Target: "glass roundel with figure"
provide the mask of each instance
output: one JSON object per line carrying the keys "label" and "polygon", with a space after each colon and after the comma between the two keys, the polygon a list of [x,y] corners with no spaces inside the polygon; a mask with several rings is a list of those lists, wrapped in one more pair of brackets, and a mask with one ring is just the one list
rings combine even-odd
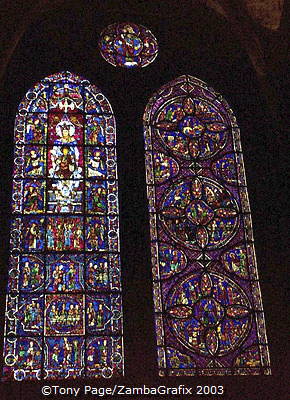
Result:
{"label": "glass roundel with figure", "polygon": [[158,45],[156,39],[150,30],[141,25],[126,22],[128,23],[116,23],[110,25],[102,31],[99,41],[99,47],[102,57],[108,62],[114,66],[127,67],[125,68],[145,67],[154,61],[158,53]]}
{"label": "glass roundel with figure", "polygon": [[123,376],[122,307],[120,273],[118,198],[115,119],[109,102],[99,89],[83,78],[69,72],[62,72],[45,78],[28,91],[19,106],[15,124],[15,141],[10,248],[10,260],[6,301],[4,359],[4,379],[28,380]]}
{"label": "glass roundel with figure", "polygon": [[252,227],[240,139],[239,129],[232,111],[223,97],[199,79],[188,76],[181,76],[163,87],[153,95],[148,104],[144,116],[144,128],[146,159],[147,192],[149,205],[152,261],[153,287],[159,372],[161,376],[204,375],[219,375],[270,374],[269,356],[253,241]]}

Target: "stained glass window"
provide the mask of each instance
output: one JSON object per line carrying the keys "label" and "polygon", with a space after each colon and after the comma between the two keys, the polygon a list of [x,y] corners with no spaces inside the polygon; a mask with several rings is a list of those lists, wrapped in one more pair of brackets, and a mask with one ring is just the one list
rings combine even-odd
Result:
{"label": "stained glass window", "polygon": [[144,116],[147,188],[149,202],[154,300],[159,372],[161,376],[270,374],[268,349],[254,248],[251,218],[244,169],[239,130],[233,113],[224,99],[204,82],[190,76],[181,76],[156,92],[148,103]]}
{"label": "stained glass window", "polygon": [[128,68],[137,67],[145,67],[154,61],[158,52],[158,47],[156,39],[150,30],[141,25],[130,23],[117,23],[110,25],[102,31],[99,41],[99,47],[102,57],[108,62],[114,66],[119,66]]}
{"label": "stained glass window", "polygon": [[15,124],[15,146],[11,235],[10,241],[11,247],[7,297],[4,352],[4,378],[17,380],[54,379],[85,377],[109,377],[123,374],[122,315],[120,273],[117,170],[115,141],[116,135],[114,116],[109,102],[99,89],[77,75],[66,72],[49,76],[29,90],[19,106]]}

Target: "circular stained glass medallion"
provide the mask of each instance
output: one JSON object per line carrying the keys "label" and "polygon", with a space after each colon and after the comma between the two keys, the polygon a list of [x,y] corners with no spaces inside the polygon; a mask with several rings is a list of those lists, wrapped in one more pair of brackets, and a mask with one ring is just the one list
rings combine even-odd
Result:
{"label": "circular stained glass medallion", "polygon": [[116,23],[110,25],[102,31],[99,41],[99,48],[102,56],[106,61],[115,66],[119,66],[129,68],[140,67],[144,67],[150,64],[156,58],[158,51],[158,46],[157,41],[152,32],[143,26],[131,23]]}
{"label": "circular stained glass medallion", "polygon": [[192,273],[178,282],[166,300],[166,310],[167,316],[172,333],[182,344],[200,354],[211,356],[223,356],[236,349],[246,338],[250,330],[252,320],[250,303],[243,289],[228,277],[220,275],[216,273]]}
{"label": "circular stained glass medallion", "polygon": [[179,96],[171,99],[160,107],[158,111],[156,122],[154,126],[161,140],[162,144],[177,156],[183,159],[199,159],[204,160],[212,157],[225,147],[228,137],[229,127],[224,117],[214,104],[192,97]]}
{"label": "circular stained glass medallion", "polygon": [[200,178],[186,179],[176,182],[167,189],[161,204],[161,220],[165,229],[172,238],[192,249],[201,248],[212,249],[219,248],[227,243],[234,237],[239,221],[239,210],[237,202],[231,192],[217,182],[206,177],[198,177]]}

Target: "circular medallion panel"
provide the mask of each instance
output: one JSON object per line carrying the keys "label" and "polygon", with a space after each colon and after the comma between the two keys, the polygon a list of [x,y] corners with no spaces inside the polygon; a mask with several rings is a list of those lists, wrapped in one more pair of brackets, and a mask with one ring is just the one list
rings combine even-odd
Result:
{"label": "circular medallion panel", "polygon": [[222,356],[235,349],[242,343],[248,334],[251,322],[250,304],[248,299],[242,288],[227,277],[214,273],[194,273],[179,281],[169,295],[166,301],[166,310],[168,321],[174,336],[185,346],[203,355],[209,355]]}
{"label": "circular medallion panel", "polygon": [[226,144],[229,128],[223,116],[213,104],[191,97],[182,97],[173,98],[164,104],[158,111],[154,126],[162,143],[177,156],[184,159],[206,159],[210,158],[219,152]]}
{"label": "circular medallion panel", "polygon": [[235,234],[239,219],[238,206],[236,201],[230,192],[221,185],[211,179],[204,177],[197,178],[180,181],[172,185],[166,192],[161,205],[160,216],[164,227],[170,236],[175,240],[191,248],[198,249],[204,248],[209,249],[219,248],[228,242]]}
{"label": "circular medallion panel", "polygon": [[99,41],[99,47],[102,57],[108,62],[114,66],[118,66],[127,68],[144,67],[153,62],[157,55],[158,51],[158,45],[156,39],[149,29],[141,25],[130,23],[116,23],[111,25],[110,25],[102,31]]}

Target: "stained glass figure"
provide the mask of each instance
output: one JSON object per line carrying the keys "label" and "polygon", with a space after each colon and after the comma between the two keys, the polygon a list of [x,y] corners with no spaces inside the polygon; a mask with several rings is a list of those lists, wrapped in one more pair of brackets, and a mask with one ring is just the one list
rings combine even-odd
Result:
{"label": "stained glass figure", "polygon": [[99,47],[102,57],[108,62],[114,66],[119,66],[128,68],[139,67],[145,67],[154,61],[158,53],[158,45],[156,39],[150,30],[143,26],[128,22],[126,23],[114,23],[103,30],[100,36],[99,43]]}
{"label": "stained glass figure", "polygon": [[118,192],[115,142],[116,134],[114,117],[110,104],[100,90],[81,77],[68,72],[48,76],[31,89],[20,104],[15,124],[15,149],[12,203],[11,245],[7,299],[4,352],[4,379],[29,380],[119,376],[123,375],[123,345],[118,213]]}
{"label": "stained glass figure", "polygon": [[149,203],[154,301],[159,370],[160,376],[229,375],[270,374],[269,356],[253,241],[252,228],[239,132],[235,117],[225,100],[204,82],[190,76],[182,76],[157,91],[148,103],[144,116],[144,129],[146,157],[147,194]]}

